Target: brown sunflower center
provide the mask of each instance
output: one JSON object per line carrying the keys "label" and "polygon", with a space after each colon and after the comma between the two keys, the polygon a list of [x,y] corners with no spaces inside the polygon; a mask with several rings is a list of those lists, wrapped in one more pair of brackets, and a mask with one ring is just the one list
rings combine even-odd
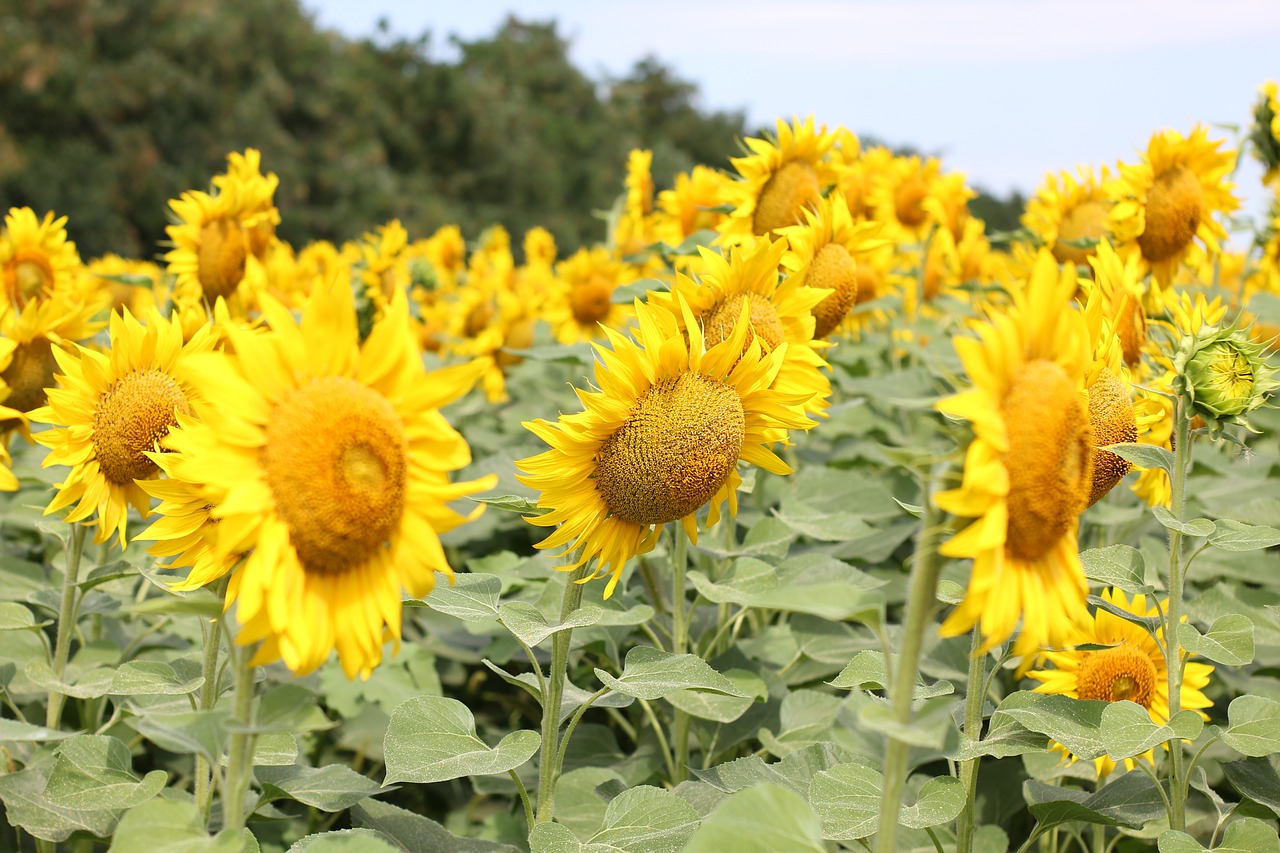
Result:
{"label": "brown sunflower center", "polygon": [[1015,376],[1002,405],[1008,436],[1008,448],[1005,463],[1009,473],[1007,548],[1015,558],[1032,561],[1044,556],[1067,533],[1086,504],[1090,489],[1092,445],[1087,411],[1076,387],[1061,366],[1051,361],[1037,360],[1024,365]]}
{"label": "brown sunflower center", "polygon": [[9,283],[10,299],[16,306],[21,307],[31,300],[48,295],[52,292],[54,280],[54,271],[48,258],[43,252],[26,249],[21,249],[16,252],[11,262],[11,279]]}
{"label": "brown sunflower center", "polygon": [[1176,165],[1157,176],[1149,193],[1146,207],[1144,232],[1136,239],[1147,261],[1158,263],[1173,258],[1190,244],[1200,224],[1203,190],[1195,172],[1182,165]]}
{"label": "brown sunflower center", "polygon": [[1112,444],[1137,441],[1136,417],[1128,389],[1110,370],[1104,369],[1089,390],[1088,403],[1090,426],[1094,444],[1092,486],[1088,502],[1090,506],[1108,493],[1130,470],[1131,464],[1110,451],[1098,449]]}
{"label": "brown sunflower center", "polygon": [[197,254],[197,275],[205,296],[211,301],[220,296],[225,298],[231,295],[244,277],[248,248],[248,244],[243,230],[238,223],[225,218],[219,218],[206,223],[200,230]]}
{"label": "brown sunflower center", "polygon": [[736,294],[716,304],[703,317],[705,345],[709,348],[729,338],[741,316],[744,301],[748,304],[749,329],[744,341],[744,352],[754,338],[759,337],[765,352],[772,352],[785,338],[785,331],[775,308],[771,301],[757,294]]}
{"label": "brown sunflower center", "polygon": [[1157,676],[1156,668],[1150,657],[1127,643],[1112,648],[1096,651],[1083,652],[1077,674],[1077,690],[1079,698],[1108,701],[1132,701],[1149,710],[1155,696]]}
{"label": "brown sunflower center", "polygon": [[756,205],[753,221],[753,232],[757,235],[764,235],[775,229],[796,224],[801,221],[803,208],[817,204],[821,197],[821,189],[816,171],[810,164],[804,161],[793,161],[786,164],[770,177],[762,189]]}
{"label": "brown sunflower center", "polygon": [[1086,200],[1075,206],[1065,213],[1059,226],[1058,237],[1052,249],[1055,258],[1061,263],[1069,262],[1079,264],[1087,263],[1087,259],[1094,254],[1094,249],[1068,245],[1069,242],[1086,240],[1096,242],[1106,235],[1109,212],[1107,205],[1098,200]]}
{"label": "brown sunflower center", "polygon": [[53,345],[48,338],[41,336],[19,344],[14,349],[11,361],[0,376],[12,391],[3,402],[6,406],[24,412],[28,412],[44,404],[47,400],[45,389],[54,385],[57,365],[52,351]]}
{"label": "brown sunflower center", "polygon": [[608,315],[612,305],[611,299],[615,284],[605,277],[597,275],[584,282],[574,285],[570,292],[570,305],[575,321],[581,325],[593,325],[603,320]]}
{"label": "brown sunflower center", "polygon": [[1126,290],[1120,298],[1119,304],[1115,311],[1115,325],[1125,363],[1133,368],[1140,362],[1142,349],[1147,340],[1147,324],[1144,310],[1139,299]]}
{"label": "brown sunflower center", "polygon": [[610,512],[627,523],[640,525],[661,524],[684,518],[710,500],[725,483],[738,460],[745,438],[745,413],[735,388],[692,373],[661,379],[640,397],[629,418],[600,448],[595,461],[595,485]]}
{"label": "brown sunflower center", "polygon": [[922,204],[928,193],[928,187],[923,178],[917,175],[909,178],[899,185],[894,194],[895,215],[899,222],[910,228],[917,228],[927,220],[927,214]]}
{"label": "brown sunflower center", "polygon": [[487,300],[475,305],[468,314],[465,321],[464,334],[470,338],[476,337],[487,328],[493,317],[494,311],[491,305]]}
{"label": "brown sunflower center", "polygon": [[278,513],[289,529],[290,539],[305,570],[326,573],[340,573],[365,562],[390,539],[404,512],[407,467],[407,447],[401,420],[384,396],[348,377],[325,377],[285,394],[271,413],[261,458]]}
{"label": "brown sunflower center", "polygon": [[861,305],[874,299],[878,296],[881,283],[881,276],[871,264],[866,263],[856,265],[857,279],[857,284],[855,304]]}
{"label": "brown sunflower center", "polygon": [[99,467],[106,480],[120,486],[127,485],[136,479],[147,479],[159,469],[144,453],[157,449],[157,444],[177,422],[177,411],[188,415],[191,410],[182,388],[174,377],[158,369],[145,369],[126,374],[111,385],[98,401],[93,418],[92,442]]}
{"label": "brown sunflower center", "polygon": [[806,285],[835,291],[811,310],[816,319],[814,338],[825,338],[837,328],[857,300],[859,285],[857,269],[854,259],[844,246],[836,243],[828,243],[817,252],[811,264]]}

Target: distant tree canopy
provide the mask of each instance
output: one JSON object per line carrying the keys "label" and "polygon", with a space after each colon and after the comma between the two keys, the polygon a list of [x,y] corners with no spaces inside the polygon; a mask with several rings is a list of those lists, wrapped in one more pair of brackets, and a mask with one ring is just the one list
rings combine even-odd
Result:
{"label": "distant tree canopy", "polygon": [[86,258],[109,251],[150,257],[164,238],[168,201],[186,189],[205,188],[230,151],[254,147],[263,151],[264,167],[280,174],[281,236],[297,245],[320,237],[341,242],[397,216],[415,237],[456,222],[468,235],[500,222],[518,236],[535,224],[549,228],[564,251],[598,240],[604,229],[592,212],[608,207],[622,188],[627,152],[635,146],[654,149],[653,174],[660,186],[697,162],[726,168],[745,130],[743,112],[700,110],[697,89],[653,57],[640,61],[622,79],[593,80],[573,65],[555,23],[506,22],[492,38],[454,42],[456,62],[433,58],[430,36],[352,40],[319,28],[295,0],[7,0],[0,21],[0,202],[70,215],[69,231]]}

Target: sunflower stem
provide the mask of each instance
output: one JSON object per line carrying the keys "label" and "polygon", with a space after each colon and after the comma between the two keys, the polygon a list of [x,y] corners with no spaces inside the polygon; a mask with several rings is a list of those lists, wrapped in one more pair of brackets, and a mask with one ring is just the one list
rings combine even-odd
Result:
{"label": "sunflower stem", "polygon": [[[202,639],[204,644],[201,670],[203,681],[198,696],[198,709],[203,712],[212,709],[218,698],[218,664],[222,630],[221,618],[201,620]],[[212,798],[212,768],[206,756],[197,755],[195,761],[194,801],[203,826],[207,829]],[[227,581],[225,577],[215,583],[213,589],[220,599],[224,596]]]}
{"label": "sunflower stem", "polygon": [[[1177,631],[1181,621],[1181,608],[1183,592],[1183,557],[1184,535],[1179,529],[1169,529],[1169,559],[1168,600],[1165,612],[1166,620],[1164,626],[1168,688],[1169,720],[1179,713],[1183,673],[1181,644]],[[1185,514],[1185,490],[1187,474],[1191,459],[1190,412],[1185,398],[1180,398],[1175,405],[1175,430],[1174,463],[1171,475],[1171,511],[1177,522],[1182,522]],[[1184,751],[1181,739],[1175,738],[1169,745],[1170,763],[1170,828],[1185,832],[1185,794]]]}
{"label": "sunflower stem", "polygon": [[255,672],[250,663],[254,649],[238,646],[234,641],[229,645],[233,668],[233,719],[236,729],[231,733],[226,781],[223,804],[224,828],[233,830],[236,835],[244,828],[246,821],[245,798],[248,791],[253,764],[255,711]]}
{"label": "sunflower stem", "polygon": [[[567,629],[553,634],[552,659],[547,681],[547,689],[543,697],[539,774],[535,823],[549,822],[554,817],[555,785],[560,773],[559,728],[560,709],[566,677],[572,629]],[[590,576],[589,560],[572,572],[568,577],[562,599],[561,624],[580,606],[584,585],[578,582]]]}
{"label": "sunflower stem", "polygon": [[[672,567],[673,571],[672,602],[673,625],[672,652],[677,655],[686,654],[688,647],[688,626],[686,606],[687,535],[682,524],[676,524],[673,533]],[[674,766],[675,774],[671,781],[673,785],[686,780],[689,766],[689,742],[690,718],[686,711],[675,709],[672,732],[672,745],[674,752]]]}
{"label": "sunflower stem", "polygon": [[[902,645],[889,696],[894,719],[900,730],[910,725],[913,711],[913,696],[924,636],[934,615],[939,567],[935,544],[939,514],[932,504],[930,481],[926,475],[923,485],[922,522],[910,576]],[[886,752],[884,784],[881,803],[879,831],[876,838],[878,853],[895,853],[898,849],[896,839],[901,803],[908,770],[909,743],[898,734],[889,734]]]}
{"label": "sunflower stem", "polygon": [[[80,565],[87,528],[83,524],[73,523],[66,551],[63,588],[56,633],[52,670],[60,683],[64,678],[70,652],[71,638],[76,623],[77,597]],[[54,729],[58,728],[66,696],[55,689],[49,692],[46,721],[46,727]]]}
{"label": "sunflower stem", "polygon": [[[963,737],[966,743],[975,744],[980,740],[986,696],[986,654],[981,652],[981,632],[975,624],[972,635],[968,674]],[[957,853],[971,853],[976,822],[975,807],[980,756],[961,762],[960,777],[965,789],[965,805],[957,821]]]}

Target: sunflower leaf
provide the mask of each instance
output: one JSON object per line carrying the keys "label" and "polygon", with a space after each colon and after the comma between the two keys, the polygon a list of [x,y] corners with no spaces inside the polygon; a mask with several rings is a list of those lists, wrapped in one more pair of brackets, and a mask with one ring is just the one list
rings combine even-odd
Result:
{"label": "sunflower leaf", "polygon": [[1230,762],[1222,762],[1220,766],[1226,778],[1240,794],[1267,807],[1280,818],[1280,778],[1273,760],[1263,757],[1252,757]]}
{"label": "sunflower leaf", "polygon": [[[1256,818],[1245,817],[1234,821],[1228,825],[1219,845],[1213,848],[1214,853],[1280,853],[1280,839],[1271,825]],[[1207,853],[1208,849],[1202,846],[1190,834],[1168,829],[1159,836],[1158,847],[1160,853]]]}
{"label": "sunflower leaf", "polygon": [[1061,695],[1018,691],[1005,698],[995,711],[992,720],[993,729],[997,717],[1003,715],[1011,718],[1026,729],[1045,735],[1060,743],[1078,758],[1089,760],[1100,757],[1105,751],[1099,735],[1103,710],[1109,703],[1099,700],[1080,700]]}
{"label": "sunflower leaf", "polygon": [[1213,522],[1205,518],[1200,518],[1183,521],[1178,520],[1169,510],[1162,506],[1156,506],[1151,509],[1153,515],[1159,523],[1167,529],[1180,532],[1187,536],[1202,538],[1209,536],[1215,532],[1216,528]]}
{"label": "sunflower leaf", "polygon": [[596,676],[607,686],[619,693],[645,700],[662,698],[680,690],[703,690],[744,698],[750,695],[698,657],[692,654],[676,655],[652,647],[638,646],[627,652],[622,674],[617,678],[600,669],[595,669]]}
{"label": "sunflower leaf", "polygon": [[1179,625],[1178,632],[1179,643],[1186,651],[1227,666],[1243,666],[1252,662],[1255,654],[1254,627],[1252,620],[1243,614],[1229,614],[1220,617],[1213,622],[1207,634],[1202,635],[1193,625],[1186,623]]}
{"label": "sunflower leaf", "polygon": [[600,607],[593,605],[585,605],[572,613],[564,622],[553,626],[543,613],[532,604],[524,601],[512,601],[504,603],[498,608],[499,620],[516,638],[531,648],[536,647],[555,633],[593,625],[599,622],[604,612]]}
{"label": "sunflower leaf", "polygon": [[1086,598],[1088,603],[1115,616],[1144,628],[1149,632],[1154,632],[1162,628],[1162,619],[1158,616],[1142,616],[1132,612],[1099,596],[1091,595]]}
{"label": "sunflower leaf", "polygon": [[837,841],[854,840],[872,835],[878,827],[884,776],[878,771],[857,762],[838,765],[815,775],[811,783],[808,800],[820,818],[825,838]]}
{"label": "sunflower leaf", "polygon": [[1080,557],[1086,577],[1091,581],[1109,587],[1117,587],[1130,594],[1149,594],[1153,588],[1145,582],[1145,563],[1141,553],[1136,549],[1127,545],[1115,545],[1081,552]]}
{"label": "sunflower leaf", "polygon": [[502,586],[501,580],[497,575],[478,573],[456,574],[454,583],[447,585],[438,585],[421,603],[433,610],[470,622],[475,622],[499,618],[498,602]]}
{"label": "sunflower leaf", "polygon": [[72,737],[74,733],[57,730],[42,726],[37,726],[13,720],[0,719],[0,743],[9,742],[35,742],[59,740]]}
{"label": "sunflower leaf", "polygon": [[1149,444],[1135,443],[1117,443],[1102,448],[1117,455],[1135,465],[1145,468],[1159,468],[1172,475],[1175,457],[1172,452],[1164,448]]}
{"label": "sunflower leaf", "polygon": [[1209,543],[1229,551],[1246,551],[1264,549],[1280,544],[1280,531],[1272,527],[1251,525],[1230,519],[1220,519],[1215,522],[1215,531],[1209,535]]}
{"label": "sunflower leaf", "polygon": [[193,803],[175,800],[156,798],[129,810],[121,818],[113,836],[108,853],[150,853],[157,850],[173,851],[173,853],[245,853],[258,849],[249,829],[244,829],[238,832],[228,829],[210,837]]}
{"label": "sunflower leaf", "polygon": [[773,853],[784,850],[790,853],[822,853],[827,849],[823,840],[822,825],[813,808],[796,793],[770,782],[732,794],[725,799],[705,818],[685,849],[686,853]]}
{"label": "sunflower leaf", "polygon": [[1228,708],[1229,726],[1224,730],[1216,726],[1211,729],[1228,746],[1248,757],[1263,757],[1280,751],[1280,702],[1261,696],[1243,695],[1235,698]]}
{"label": "sunflower leaf", "polygon": [[497,496],[469,496],[470,500],[501,510],[527,515],[537,516],[551,512],[550,508],[538,506],[538,502],[527,497],[509,494]]}
{"label": "sunflower leaf", "polygon": [[186,695],[194,692],[202,686],[205,680],[201,675],[185,680],[169,664],[159,661],[137,660],[124,662],[115,672],[107,692],[111,695]]}
{"label": "sunflower leaf", "polygon": [[1203,719],[1192,710],[1181,711],[1172,718],[1168,724],[1160,725],[1153,721],[1148,711],[1139,704],[1129,701],[1115,701],[1107,704],[1102,713],[1100,729],[1100,735],[1108,757],[1117,761],[1144,753],[1158,745],[1174,739],[1194,740],[1203,728]]}
{"label": "sunflower leaf", "polygon": [[491,748],[477,736],[475,720],[470,710],[461,702],[445,697],[417,697],[400,704],[392,713],[384,741],[387,785],[402,782],[422,783],[444,781],[466,776],[504,773],[524,764],[537,752],[542,739],[536,731],[518,730],[505,735],[496,748]]}
{"label": "sunflower leaf", "polygon": [[267,801],[286,797],[329,813],[341,811],[370,796],[388,791],[366,776],[340,764],[331,764],[319,768],[295,766],[275,767],[255,767],[255,775],[263,785],[263,800]]}

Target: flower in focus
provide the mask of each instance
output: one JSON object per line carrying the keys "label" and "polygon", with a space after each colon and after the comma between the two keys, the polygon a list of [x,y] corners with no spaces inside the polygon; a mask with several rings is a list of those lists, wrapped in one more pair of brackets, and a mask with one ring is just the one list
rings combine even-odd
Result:
{"label": "flower in focus", "polygon": [[[474,364],[426,374],[410,329],[406,297],[398,290],[362,345],[359,341],[353,296],[346,286],[317,284],[298,323],[283,305],[267,295],[261,302],[272,331],[263,334],[230,327],[230,351],[209,352],[198,361],[199,382],[209,403],[168,437],[166,466],[172,477],[196,487],[195,493],[163,493],[162,511],[181,510],[185,520],[147,531],[165,547],[185,553],[172,567],[191,560],[209,581],[247,554],[229,581],[226,606],[235,605],[239,644],[261,643],[253,663],[281,660],[299,675],[316,670],[336,647],[345,674],[368,676],[381,661],[385,641],[400,642],[402,589],[419,598],[431,592],[437,572],[453,577],[438,536],[470,519],[449,508],[449,502],[492,486],[494,478],[452,483],[448,475],[470,463],[469,446],[437,409],[470,390],[480,371]],[[210,550],[187,538],[193,525],[201,530]]]}
{"label": "flower in focus", "polygon": [[961,487],[936,494],[936,505],[953,515],[977,519],[938,549],[944,556],[974,559],[966,597],[941,626],[944,636],[958,636],[979,625],[984,651],[1008,639],[1023,622],[1013,654],[1031,655],[1043,647],[1064,647],[1087,618],[1085,581],[1076,538],[1079,514],[1085,509],[1092,486],[1092,440],[1083,382],[1090,355],[1084,318],[1071,307],[1076,285],[1074,272],[1060,269],[1046,249],[1041,251],[1027,288],[1012,288],[1013,305],[977,328],[979,338],[956,338],[955,347],[974,386],[938,403],[940,412],[970,421],[975,435],[967,450]]}
{"label": "flower in focus", "polygon": [[534,547],[577,551],[560,570],[572,570],[595,558],[593,578],[610,575],[604,597],[611,595],[629,558],[652,549],[665,524],[680,521],[692,540],[697,541],[697,510],[708,505],[707,528],[717,523],[727,499],[730,516],[736,516],[739,459],[781,475],[792,470],[766,446],[777,429],[808,429],[814,423],[798,411],[807,397],[771,390],[787,352],[785,342],[766,355],[758,340],[747,345],[749,306],[744,300],[730,336],[707,349],[700,327],[682,300],[676,299],[689,337],[681,333],[671,312],[636,301],[638,345],[611,329],[606,331],[613,349],[597,345],[596,390],[577,392],[586,409],[551,422],[539,419],[524,425],[550,446],[549,451],[518,461],[519,481],[542,492],[537,503],[549,513],[527,519],[533,525],[558,528]]}
{"label": "flower in focus", "polygon": [[1195,335],[1183,338],[1173,362],[1179,377],[1185,397],[1213,433],[1219,433],[1225,423],[1235,423],[1250,428],[1245,415],[1269,403],[1267,398],[1280,384],[1276,379],[1276,368],[1268,363],[1266,346],[1250,339],[1246,331],[1233,327],[1204,326]]}
{"label": "flower in focus", "polygon": [[[1081,700],[1132,701],[1146,709],[1154,723],[1164,726],[1169,720],[1168,675],[1165,658],[1156,638],[1163,640],[1163,630],[1158,630],[1154,638],[1144,627],[1099,607],[1076,640],[1074,645],[1106,646],[1089,650],[1070,648],[1059,651],[1044,651],[1044,657],[1054,668],[1030,671],[1027,676],[1041,682],[1035,692],[1064,695]],[[1213,705],[1202,690],[1208,685],[1213,666],[1189,660],[1185,665],[1179,707],[1195,710],[1208,719],[1202,710]],[[1115,607],[1143,618],[1158,617],[1163,611],[1161,605],[1138,594],[1131,601],[1121,590],[1105,590],[1101,598]],[[1114,770],[1116,763],[1104,755],[1095,760],[1098,778],[1103,778]],[[1135,759],[1124,759],[1125,768],[1133,769]],[[1136,759],[1152,760],[1154,754],[1149,751]]]}

